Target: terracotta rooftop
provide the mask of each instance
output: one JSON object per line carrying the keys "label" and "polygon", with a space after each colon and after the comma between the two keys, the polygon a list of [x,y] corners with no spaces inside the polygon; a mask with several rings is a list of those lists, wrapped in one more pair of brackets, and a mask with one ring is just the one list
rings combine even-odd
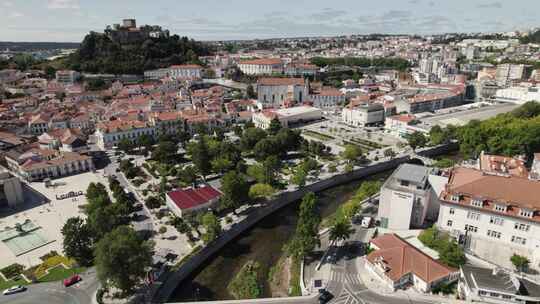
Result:
{"label": "terracotta rooftop", "polygon": [[302,87],[305,83],[304,78],[281,78],[273,77],[271,78],[268,77],[264,78],[259,78],[257,85],[277,86],[298,85],[302,85]]}
{"label": "terracotta rooftop", "polygon": [[380,249],[371,253],[367,256],[367,260],[374,265],[379,264],[383,264],[387,270],[385,275],[393,281],[398,281],[404,276],[411,273],[419,277],[424,281],[428,283],[438,280],[458,271],[458,270],[444,265],[425,254],[395,234],[385,234],[370,241],[372,244]]}
{"label": "terracotta rooftop", "polygon": [[182,65],[173,65],[169,67],[172,69],[199,69],[203,68],[199,65],[193,64],[186,64]]}
{"label": "terracotta rooftop", "polygon": [[208,203],[208,202],[221,196],[221,193],[212,187],[210,186],[204,186],[199,188],[191,188],[182,190],[178,190],[172,191],[167,193],[167,196],[181,209],[189,209]]}
{"label": "terracotta rooftop", "polygon": [[[537,197],[540,197],[540,182],[521,177],[511,176],[500,176],[483,172],[475,169],[462,167],[457,167],[452,170],[446,189],[441,194],[440,198],[443,202],[480,209],[487,211],[530,220],[540,222],[540,215],[536,211],[531,218],[527,218],[519,216],[520,209],[522,208],[540,211],[540,202]],[[478,199],[482,201],[482,206],[476,207],[471,205],[472,199]],[[495,205],[503,205],[507,206],[506,211],[498,211],[494,209]],[[452,196],[459,195],[459,201],[453,201]]]}
{"label": "terracotta rooftop", "polygon": [[528,177],[528,170],[525,165],[525,162],[522,160],[510,157],[501,156],[495,155],[482,154],[479,159],[480,165],[480,170],[486,172],[498,173],[503,174],[508,174],[520,177]]}
{"label": "terracotta rooftop", "polygon": [[257,59],[242,61],[238,64],[242,64],[261,65],[275,65],[282,64],[282,63],[281,59],[277,58],[264,58],[262,59]]}

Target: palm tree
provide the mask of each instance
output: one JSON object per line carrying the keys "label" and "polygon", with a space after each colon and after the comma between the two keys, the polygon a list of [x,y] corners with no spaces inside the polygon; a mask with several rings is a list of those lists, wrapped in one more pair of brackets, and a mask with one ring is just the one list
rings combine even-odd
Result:
{"label": "palm tree", "polygon": [[337,220],[339,221],[335,221],[330,229],[329,234],[329,238],[333,244],[343,240],[347,240],[354,231],[349,221],[347,220]]}

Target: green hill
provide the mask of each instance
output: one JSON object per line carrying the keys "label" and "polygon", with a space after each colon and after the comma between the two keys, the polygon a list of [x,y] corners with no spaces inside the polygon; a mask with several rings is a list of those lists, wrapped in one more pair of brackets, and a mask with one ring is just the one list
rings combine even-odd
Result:
{"label": "green hill", "polygon": [[77,51],[63,60],[63,67],[85,72],[92,73],[127,74],[141,74],[146,70],[170,66],[175,64],[192,63],[198,62],[198,56],[210,55],[210,49],[202,43],[186,37],[180,37],[176,34],[166,38],[150,38],[140,43],[126,44],[122,44],[112,41],[107,35],[99,33],[92,32],[85,37]]}

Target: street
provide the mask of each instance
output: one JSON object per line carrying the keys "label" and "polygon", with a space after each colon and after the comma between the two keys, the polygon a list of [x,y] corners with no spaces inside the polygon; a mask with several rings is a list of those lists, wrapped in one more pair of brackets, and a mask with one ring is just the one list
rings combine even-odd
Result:
{"label": "street", "polygon": [[96,277],[95,270],[93,268],[80,275],[82,276],[82,281],[69,287],[64,287],[61,281],[46,283],[34,284],[27,286],[27,290],[23,292],[6,296],[4,295],[0,296],[0,304],[34,304],[38,303],[57,304],[88,304],[92,303],[92,298],[95,292],[97,291],[99,284]]}

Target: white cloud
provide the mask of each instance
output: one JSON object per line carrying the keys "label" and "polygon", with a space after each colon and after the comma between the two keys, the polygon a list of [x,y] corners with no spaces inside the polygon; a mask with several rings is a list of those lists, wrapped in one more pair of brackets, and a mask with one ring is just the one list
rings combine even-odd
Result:
{"label": "white cloud", "polygon": [[80,5],[79,0],[48,0],[47,7],[50,9],[79,9]]}

